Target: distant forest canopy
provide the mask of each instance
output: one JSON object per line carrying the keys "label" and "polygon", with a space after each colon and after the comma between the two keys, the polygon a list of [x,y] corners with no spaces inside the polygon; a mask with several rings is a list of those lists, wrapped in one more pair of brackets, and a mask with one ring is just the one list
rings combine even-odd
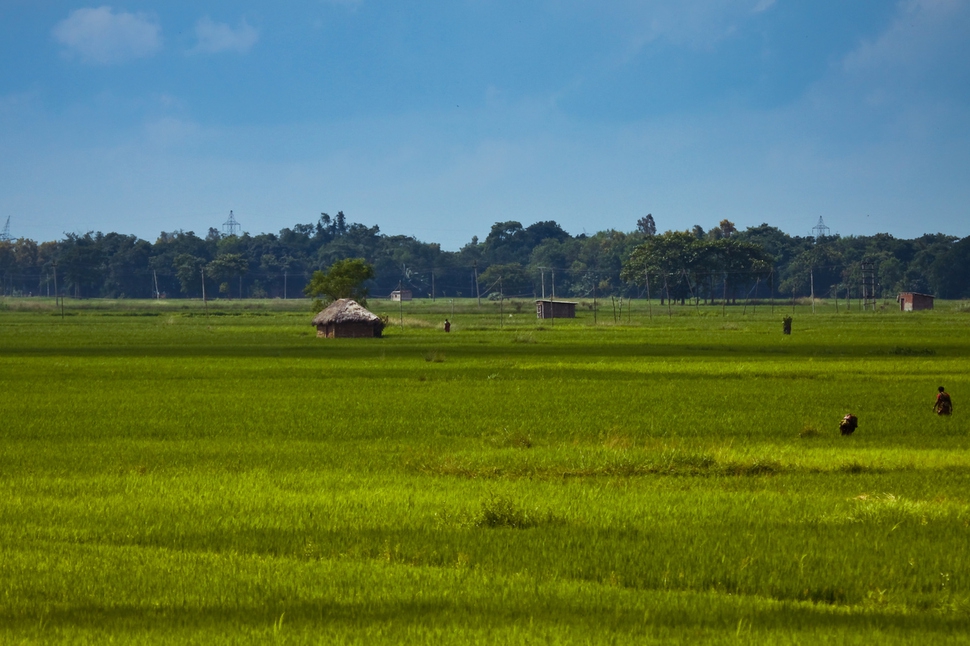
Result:
{"label": "distant forest canopy", "polygon": [[727,219],[706,232],[699,224],[688,231],[658,232],[652,215],[640,219],[631,233],[610,230],[572,236],[553,220],[524,225],[516,221],[496,222],[484,240],[475,237],[457,252],[442,251],[439,244],[422,242],[411,236],[382,234],[378,227],[348,222],[342,211],[334,217],[323,213],[315,224],[298,224],[277,233],[226,235],[211,227],[204,239],[189,231],[162,232],[154,243],[119,233],[66,234],[62,240],[38,243],[30,239],[0,240],[0,272],[4,296],[52,296],[57,292],[79,298],[202,297],[204,285],[206,298],[301,298],[312,273],[345,258],[362,258],[374,266],[376,276],[369,285],[371,297],[384,297],[397,288],[411,290],[415,297],[533,298],[538,297],[591,298],[595,296],[642,297],[707,300],[803,296],[859,297],[868,267],[876,297],[893,298],[899,291],[915,291],[952,299],[970,297],[970,239],[935,233],[907,241],[890,235],[793,237],[766,223],[740,231]]}

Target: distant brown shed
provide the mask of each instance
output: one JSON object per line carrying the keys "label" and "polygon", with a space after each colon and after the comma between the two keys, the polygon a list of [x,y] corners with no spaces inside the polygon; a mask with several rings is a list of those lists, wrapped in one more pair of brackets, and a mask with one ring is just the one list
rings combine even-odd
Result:
{"label": "distant brown shed", "polygon": [[934,306],[934,296],[915,292],[901,292],[896,300],[900,303],[900,311],[908,311],[931,310]]}
{"label": "distant brown shed", "polygon": [[576,302],[558,301],[541,299],[536,301],[537,318],[542,319],[567,318],[575,318],[575,314]]}
{"label": "distant brown shed", "polygon": [[313,319],[312,323],[317,329],[317,336],[329,338],[368,338],[381,337],[384,324],[380,318],[352,299],[338,299],[322,311]]}

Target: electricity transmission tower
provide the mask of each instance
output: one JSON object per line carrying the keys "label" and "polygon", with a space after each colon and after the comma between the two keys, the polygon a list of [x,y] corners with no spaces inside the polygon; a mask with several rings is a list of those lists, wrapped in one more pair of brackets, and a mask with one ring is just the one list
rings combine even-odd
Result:
{"label": "electricity transmission tower", "polygon": [[816,242],[821,238],[828,236],[830,233],[830,228],[824,224],[823,218],[820,215],[818,222],[816,226],[812,228],[813,235]]}
{"label": "electricity transmission tower", "polygon": [[223,223],[223,231],[224,235],[231,236],[237,235],[240,229],[241,229],[241,225],[235,220],[232,209],[229,216],[227,221]]}
{"label": "electricity transmission tower", "polygon": [[3,229],[0,233],[0,242],[12,242],[12,237],[10,233],[10,217],[8,216],[6,223]]}

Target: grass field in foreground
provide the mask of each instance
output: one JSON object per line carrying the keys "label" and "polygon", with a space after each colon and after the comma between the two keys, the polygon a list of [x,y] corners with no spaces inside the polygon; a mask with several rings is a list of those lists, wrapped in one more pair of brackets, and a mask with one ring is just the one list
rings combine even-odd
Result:
{"label": "grass field in foreground", "polygon": [[[371,304],[392,322],[382,340],[315,339],[304,303],[220,303],[205,316],[200,303],[69,303],[64,314],[34,300],[0,303],[0,643],[242,643],[429,643],[628,643],[692,641],[951,643],[970,641],[970,400],[970,314],[955,305],[924,313],[797,308],[793,336],[782,336],[780,320],[791,308],[662,308],[638,303],[625,319],[581,309],[579,319],[538,322],[530,313],[491,303]],[[930,409],[940,383],[954,395],[956,415],[938,419]],[[847,411],[859,415],[861,428],[850,438],[839,437],[836,424]],[[447,336],[439,328],[445,315],[456,324]]]}

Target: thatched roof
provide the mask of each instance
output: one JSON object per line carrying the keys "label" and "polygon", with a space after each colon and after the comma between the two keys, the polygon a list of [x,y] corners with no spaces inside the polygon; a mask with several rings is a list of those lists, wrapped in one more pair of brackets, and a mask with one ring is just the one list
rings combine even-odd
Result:
{"label": "thatched roof", "polygon": [[312,322],[314,326],[330,324],[355,323],[377,323],[381,319],[352,299],[338,299],[316,315]]}

